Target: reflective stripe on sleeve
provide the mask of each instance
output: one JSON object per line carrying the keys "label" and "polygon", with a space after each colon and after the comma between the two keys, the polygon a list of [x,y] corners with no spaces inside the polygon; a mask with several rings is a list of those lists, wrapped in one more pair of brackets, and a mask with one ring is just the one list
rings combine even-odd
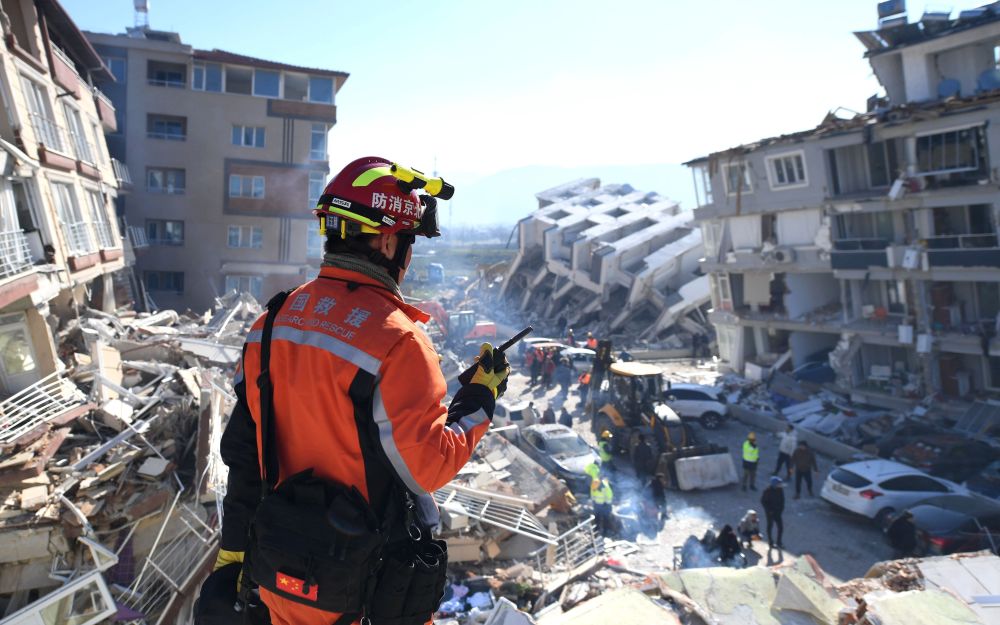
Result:
{"label": "reflective stripe on sleeve", "polygon": [[[274,327],[271,339],[288,341],[295,344],[315,347],[333,354],[349,362],[370,374],[376,375],[381,365],[380,360],[359,349],[323,332],[306,330],[285,326]],[[247,336],[247,343],[260,343],[262,339],[262,330],[253,330]]]}
{"label": "reflective stripe on sleeve", "polygon": [[419,495],[426,494],[426,492],[415,479],[405,461],[401,455],[393,437],[393,427],[384,405],[380,385],[376,385],[373,401],[373,415],[379,431],[379,438],[383,449],[398,476],[413,493]]}
{"label": "reflective stripe on sleeve", "polygon": [[461,418],[460,420],[447,426],[454,432],[461,435],[470,431],[475,427],[487,421],[489,417],[482,408],[476,412]]}

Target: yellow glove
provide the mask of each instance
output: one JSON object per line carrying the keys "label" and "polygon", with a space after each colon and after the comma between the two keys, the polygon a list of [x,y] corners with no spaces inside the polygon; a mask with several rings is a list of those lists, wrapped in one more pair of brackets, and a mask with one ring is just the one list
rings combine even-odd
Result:
{"label": "yellow glove", "polygon": [[235,563],[242,563],[244,559],[244,551],[230,551],[219,549],[216,561],[212,571],[218,570],[227,565]]}
{"label": "yellow glove", "polygon": [[503,394],[506,389],[506,381],[510,371],[510,367],[503,352],[495,350],[490,343],[486,342],[481,345],[480,352],[476,359],[477,364],[470,383],[485,385],[492,391],[495,398]]}

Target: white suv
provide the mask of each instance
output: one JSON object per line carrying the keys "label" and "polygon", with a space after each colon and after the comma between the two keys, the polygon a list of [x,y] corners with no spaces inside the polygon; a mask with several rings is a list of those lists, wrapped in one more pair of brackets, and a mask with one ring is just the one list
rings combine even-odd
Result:
{"label": "white suv", "polygon": [[725,397],[721,389],[702,385],[683,383],[672,383],[669,389],[663,391],[663,396],[666,404],[678,414],[683,420],[696,420],[705,428],[711,430],[719,428],[728,417],[729,412]]}

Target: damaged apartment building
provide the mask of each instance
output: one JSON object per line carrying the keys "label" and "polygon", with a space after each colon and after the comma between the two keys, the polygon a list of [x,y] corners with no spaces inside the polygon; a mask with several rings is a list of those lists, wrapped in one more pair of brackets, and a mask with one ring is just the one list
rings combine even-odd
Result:
{"label": "damaged apartment building", "polygon": [[593,178],[572,182],[537,194],[539,209],[518,223],[519,250],[504,281],[502,295],[525,313],[552,320],[564,316],[571,327],[592,329],[603,335],[626,334],[631,338],[657,342],[673,333],[677,325],[687,333],[705,334],[708,330],[707,319],[700,309],[709,302],[708,278],[699,274],[698,262],[703,253],[701,232],[692,223],[692,212],[681,210],[679,204],[655,192],[638,191],[626,184],[601,185],[599,179]]}
{"label": "damaged apartment building", "polygon": [[1000,246],[998,240],[1000,137],[1000,3],[952,16],[947,13],[926,13],[919,23],[906,23],[905,15],[885,16],[878,30],[856,33],[886,96],[870,98],[868,112],[844,118],[832,113],[815,129],[760,141],[690,161],[700,204],[695,213],[705,239],[704,269],[711,283],[712,311],[721,359],[733,370],[751,377],[766,375],[768,368],[828,361],[840,385],[865,401],[898,408],[935,393],[958,399],[1000,392]]}
{"label": "damaged apartment building", "polygon": [[53,335],[58,318],[71,317],[76,306],[84,304],[111,313],[115,308],[116,273],[125,266],[125,244],[117,227],[113,202],[130,185],[125,165],[109,157],[104,134],[115,130],[115,109],[93,83],[112,78],[95,51],[56,0],[3,0],[0,10],[4,41],[0,49],[0,96],[6,115],[0,116],[0,350],[0,399],[38,384],[57,384],[62,367]]}

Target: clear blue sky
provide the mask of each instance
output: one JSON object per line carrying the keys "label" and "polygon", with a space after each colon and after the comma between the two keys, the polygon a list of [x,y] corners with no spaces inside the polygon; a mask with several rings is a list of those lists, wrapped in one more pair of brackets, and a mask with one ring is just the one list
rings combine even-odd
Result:
{"label": "clear blue sky", "polygon": [[[409,1],[355,2],[323,0],[151,0],[150,26],[179,32],[184,42],[199,48],[219,48],[283,62],[342,70],[352,74],[337,97],[339,123],[331,133],[331,155],[335,167],[362,153],[376,153],[430,170],[436,156],[440,172],[476,177],[527,165],[581,166],[676,163],[747,141],[815,126],[829,110],[841,105],[858,111],[878,88],[853,32],[876,26],[876,0],[789,0],[688,2],[659,0]],[[132,0],[61,0],[82,29],[116,33],[133,24]],[[910,1],[911,19],[918,19],[925,5]],[[986,3],[954,0],[955,11]]]}

